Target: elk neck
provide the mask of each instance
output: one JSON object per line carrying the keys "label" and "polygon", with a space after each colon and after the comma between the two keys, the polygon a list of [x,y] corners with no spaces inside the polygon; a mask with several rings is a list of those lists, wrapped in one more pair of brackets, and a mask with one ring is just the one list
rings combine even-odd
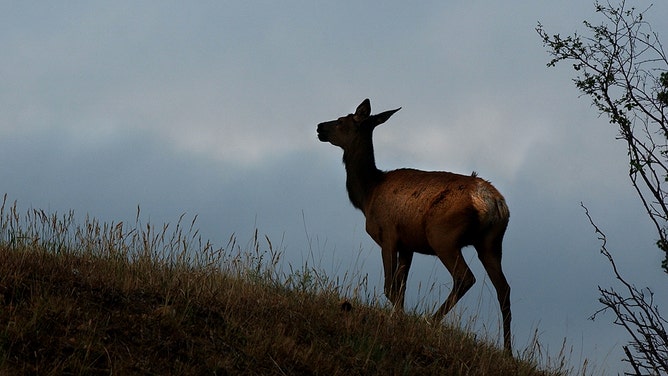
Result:
{"label": "elk neck", "polygon": [[364,211],[364,207],[376,186],[381,182],[384,173],[376,167],[372,142],[370,136],[367,140],[361,140],[356,147],[344,151],[343,160],[347,175],[346,186],[350,201],[357,208]]}

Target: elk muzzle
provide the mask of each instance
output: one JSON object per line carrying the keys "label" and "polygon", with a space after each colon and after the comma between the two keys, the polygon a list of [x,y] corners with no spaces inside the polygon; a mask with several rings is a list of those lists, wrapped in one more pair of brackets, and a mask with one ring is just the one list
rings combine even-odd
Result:
{"label": "elk muzzle", "polygon": [[328,142],[329,140],[329,132],[333,122],[324,122],[317,125],[317,131],[318,139],[323,142]]}

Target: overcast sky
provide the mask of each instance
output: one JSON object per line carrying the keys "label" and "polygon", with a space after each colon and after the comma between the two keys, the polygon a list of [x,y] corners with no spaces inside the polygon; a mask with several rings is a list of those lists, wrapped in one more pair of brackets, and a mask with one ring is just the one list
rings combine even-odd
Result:
{"label": "overcast sky", "polygon": [[[143,219],[154,223],[175,222],[180,214],[197,215],[202,235],[223,247],[233,232],[243,244],[256,228],[284,249],[286,263],[314,262],[338,276],[354,268],[369,274],[370,288],[382,289],[380,249],[364,233],[364,217],[348,203],[340,149],[316,140],[315,124],[352,112],[364,98],[370,98],[374,113],[402,106],[402,110],[375,131],[376,161],[381,169],[409,167],[469,173],[474,170],[495,184],[508,200],[512,218],[505,240],[504,267],[512,289],[514,342],[521,351],[537,330],[543,348],[556,355],[565,337],[575,368],[587,357],[597,372],[624,370],[621,347],[629,338],[613,325],[610,314],[593,322],[586,319],[599,308],[597,287],[614,285],[613,275],[579,203],[583,201],[606,234],[622,273],[639,286],[653,286],[659,302],[668,316],[668,296],[652,229],[628,180],[624,146],[615,140],[616,132],[575,89],[569,64],[547,69],[548,55],[534,29],[539,20],[550,33],[568,34],[583,29],[582,19],[597,21],[591,2],[580,1],[428,1],[416,6],[404,1],[367,2],[231,1],[137,1],[41,3],[7,1],[0,4],[0,192],[23,207],[62,212],[73,209],[82,220],[87,214],[105,221],[133,220],[139,204]],[[475,329],[498,341],[499,314],[494,294],[472,249],[465,252],[479,281],[457,307],[464,317],[479,316]],[[409,282],[409,305],[441,303],[450,289],[450,276],[435,258],[417,256]],[[655,4],[647,19],[666,42],[668,27],[658,14],[668,14],[667,4]]]}

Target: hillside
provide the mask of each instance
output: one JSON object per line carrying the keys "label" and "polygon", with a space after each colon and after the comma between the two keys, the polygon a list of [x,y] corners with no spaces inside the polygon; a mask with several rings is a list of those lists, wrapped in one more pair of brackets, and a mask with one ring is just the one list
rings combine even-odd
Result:
{"label": "hillside", "polygon": [[216,249],[198,237],[197,231],[179,221],[172,232],[169,226],[157,228],[136,223],[129,231],[123,223],[107,225],[88,219],[80,226],[75,225],[72,213],[58,217],[35,209],[23,214],[3,203],[0,213],[0,374],[62,375],[67,374],[132,374],[227,375],[231,374],[278,375],[310,374],[493,375],[555,375],[538,369],[534,362],[514,360],[495,347],[475,341],[472,335],[444,326],[432,326],[416,315],[392,315],[385,309],[363,304],[353,298],[343,299],[339,294],[340,288],[315,271],[303,270],[280,276],[275,267],[280,258],[266,238],[266,250],[261,250],[257,236],[249,251],[240,249],[233,237],[225,248]]}

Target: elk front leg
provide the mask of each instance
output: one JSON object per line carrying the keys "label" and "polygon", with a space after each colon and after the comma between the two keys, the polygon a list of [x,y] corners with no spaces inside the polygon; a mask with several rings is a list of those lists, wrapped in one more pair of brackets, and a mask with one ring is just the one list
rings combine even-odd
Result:
{"label": "elk front leg", "polygon": [[384,246],[382,249],[382,254],[384,273],[384,293],[391,303],[396,306],[398,296],[398,292],[396,288],[395,278],[398,265],[398,253],[395,247]]}
{"label": "elk front leg", "polygon": [[408,275],[412,261],[413,257],[413,252],[403,251],[398,251],[398,264],[395,276],[394,282],[394,286],[397,291],[397,301],[395,304],[399,309],[403,310],[404,306],[405,295],[407,284]]}
{"label": "elk front leg", "polygon": [[395,307],[395,309],[403,310],[404,306],[405,294],[408,275],[413,257],[413,252],[401,250],[393,250],[387,252],[383,251],[383,256],[385,276],[385,294]]}

